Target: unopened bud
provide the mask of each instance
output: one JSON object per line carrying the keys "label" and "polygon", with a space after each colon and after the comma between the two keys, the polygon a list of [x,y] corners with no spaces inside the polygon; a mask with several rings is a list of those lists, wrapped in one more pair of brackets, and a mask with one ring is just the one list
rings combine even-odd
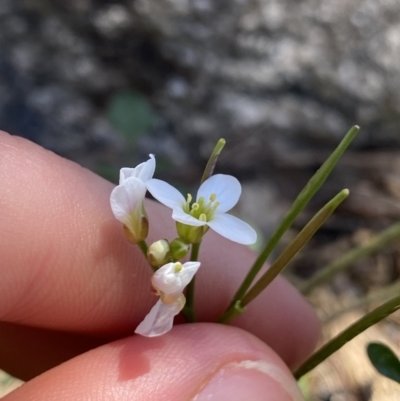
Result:
{"label": "unopened bud", "polygon": [[155,242],[150,245],[147,251],[147,258],[149,262],[152,266],[161,266],[169,262],[170,256],[170,246],[167,240],[162,239]]}
{"label": "unopened bud", "polygon": [[175,238],[170,244],[170,253],[173,259],[175,260],[179,260],[185,257],[187,254],[189,250],[190,246],[190,244],[181,238]]}

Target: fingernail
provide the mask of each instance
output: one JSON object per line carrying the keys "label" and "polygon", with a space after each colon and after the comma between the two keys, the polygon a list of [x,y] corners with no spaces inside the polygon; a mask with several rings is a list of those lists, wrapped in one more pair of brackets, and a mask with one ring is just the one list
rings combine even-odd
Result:
{"label": "fingernail", "polygon": [[300,401],[304,400],[293,378],[289,377],[287,372],[282,371],[275,365],[262,361],[241,361],[243,362],[233,363],[226,365],[214,374],[210,380],[201,388],[198,394],[194,397],[192,401],[223,401],[227,400],[232,401]]}

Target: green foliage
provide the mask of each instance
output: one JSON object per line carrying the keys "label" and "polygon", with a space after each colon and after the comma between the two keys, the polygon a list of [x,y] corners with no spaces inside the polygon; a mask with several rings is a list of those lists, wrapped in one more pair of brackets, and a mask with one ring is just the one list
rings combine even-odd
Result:
{"label": "green foliage", "polygon": [[109,120],[113,127],[122,133],[130,142],[134,142],[137,138],[154,127],[157,117],[156,113],[143,96],[136,92],[130,91],[120,91],[113,96],[109,104],[107,112]]}
{"label": "green foliage", "polygon": [[400,383],[400,361],[391,349],[387,346],[383,344],[379,343],[370,343],[367,347],[367,353],[370,360],[373,365],[380,374],[399,383]]}

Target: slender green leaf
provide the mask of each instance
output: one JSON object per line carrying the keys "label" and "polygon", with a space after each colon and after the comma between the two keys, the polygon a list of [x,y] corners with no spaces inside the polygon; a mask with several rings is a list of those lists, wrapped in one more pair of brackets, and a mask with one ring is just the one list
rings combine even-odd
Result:
{"label": "slender green leaf", "polygon": [[295,378],[298,379],[310,371],[358,335],[367,329],[388,316],[392,313],[400,309],[400,295],[398,295],[391,299],[362,317],[325,344],[307,359],[294,373]]}
{"label": "slender green leaf", "polygon": [[347,133],[336,149],[334,151],[318,170],[303,189],[293,203],[289,211],[284,217],[277,228],[272,235],[259,256],[254,263],[229,305],[228,309],[234,306],[238,300],[241,300],[252,284],[255,278],[272,252],[275,248],[285,232],[290,228],[297,217],[304,209],[326,180],[337,163],[345,151],[351,143],[359,131],[359,126],[353,126]]}
{"label": "slender green leaf", "polygon": [[225,139],[221,138],[220,138],[213,150],[208,161],[206,166],[202,177],[201,182],[202,183],[208,179],[213,173],[215,167],[219,157],[226,143]]}
{"label": "slender green leaf", "polygon": [[323,283],[328,281],[336,274],[353,265],[357,261],[370,255],[389,245],[395,241],[398,241],[400,237],[400,223],[396,223],[364,245],[344,253],[335,260],[326,266],[322,268],[313,276],[307,281],[301,284],[299,289],[304,294],[310,293],[314,288]]}
{"label": "slender green leaf", "polygon": [[282,253],[270,267],[254,285],[244,296],[241,301],[239,300],[224,313],[217,321],[220,323],[228,323],[244,310],[243,308],[251,302],[277,277],[315,233],[342,202],[346,199],[349,194],[349,189],[345,189],[340,192],[323,207],[309,222],[300,232],[296,237],[285,249]]}

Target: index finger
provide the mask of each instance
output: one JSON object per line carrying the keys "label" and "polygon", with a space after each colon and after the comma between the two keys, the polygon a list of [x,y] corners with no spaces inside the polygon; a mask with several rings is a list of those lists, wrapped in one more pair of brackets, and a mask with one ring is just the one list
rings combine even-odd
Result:
{"label": "index finger", "polygon": [[[125,240],[121,225],[112,215],[108,201],[113,185],[83,168],[25,140],[2,133],[0,137],[0,210],[0,224],[2,235],[0,243],[0,318],[5,321],[54,329],[87,333],[130,334],[156,301],[150,290],[151,271],[140,251]],[[316,318],[310,307],[292,287],[282,279],[278,279],[249,307],[247,312],[233,323],[253,333],[269,344],[288,364],[295,364],[307,354],[314,345],[318,334]],[[212,233],[207,233],[201,249],[202,266],[199,272],[196,299],[200,319],[206,321],[214,319],[224,310],[255,257],[246,247],[234,244]],[[172,239],[175,235],[174,223],[170,217],[170,210],[149,201],[147,208],[150,220],[150,241],[165,237]]]}

